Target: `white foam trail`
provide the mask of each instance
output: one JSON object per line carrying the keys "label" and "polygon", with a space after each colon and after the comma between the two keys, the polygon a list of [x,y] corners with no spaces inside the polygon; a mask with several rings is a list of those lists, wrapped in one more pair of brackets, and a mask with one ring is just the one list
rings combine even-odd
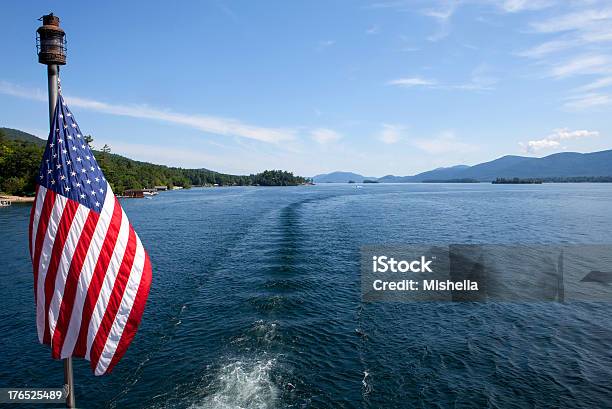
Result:
{"label": "white foam trail", "polygon": [[269,409],[277,407],[279,403],[279,390],[273,381],[271,372],[277,362],[273,359],[261,359],[263,360],[245,361],[240,360],[227,364],[221,368],[210,386],[211,394],[207,395],[202,402],[191,405],[191,409]]}

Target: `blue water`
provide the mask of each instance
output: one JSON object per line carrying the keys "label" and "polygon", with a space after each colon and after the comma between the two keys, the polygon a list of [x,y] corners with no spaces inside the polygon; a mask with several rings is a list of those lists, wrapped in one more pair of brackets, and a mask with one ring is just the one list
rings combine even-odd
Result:
{"label": "blue water", "polygon": [[[361,303],[358,248],[364,244],[407,243],[612,243],[612,184],[552,184],[519,186],[479,184],[367,185],[360,189],[347,185],[282,188],[218,188],[165,192],[152,199],[125,199],[122,204],[150,254],[155,277],[141,327],[124,359],[110,376],[93,377],[87,361],[75,360],[76,398],[80,408],[293,408],[468,407],[612,407],[612,307],[605,303],[443,303]],[[62,385],[62,366],[36,338],[31,270],[27,242],[28,206],[16,205],[0,210],[0,387],[54,387]]]}

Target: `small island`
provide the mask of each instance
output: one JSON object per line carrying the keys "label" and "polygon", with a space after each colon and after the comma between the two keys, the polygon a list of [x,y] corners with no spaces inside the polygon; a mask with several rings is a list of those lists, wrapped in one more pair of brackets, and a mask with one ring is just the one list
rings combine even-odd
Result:
{"label": "small island", "polygon": [[541,184],[543,183],[542,179],[536,178],[520,178],[514,177],[516,178],[497,178],[496,180],[492,181],[492,184]]}

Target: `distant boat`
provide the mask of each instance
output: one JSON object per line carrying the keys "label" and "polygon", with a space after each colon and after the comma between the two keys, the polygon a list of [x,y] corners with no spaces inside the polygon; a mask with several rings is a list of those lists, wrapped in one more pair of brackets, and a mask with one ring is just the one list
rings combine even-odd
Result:
{"label": "distant boat", "polygon": [[1,199],[0,202],[0,207],[7,207],[11,206],[11,202],[9,200]]}

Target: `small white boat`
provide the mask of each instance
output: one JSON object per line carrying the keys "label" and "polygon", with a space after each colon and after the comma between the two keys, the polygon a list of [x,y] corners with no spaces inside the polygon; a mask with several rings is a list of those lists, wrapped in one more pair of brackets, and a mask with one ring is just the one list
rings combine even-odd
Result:
{"label": "small white boat", "polygon": [[11,202],[9,200],[1,199],[0,200],[0,207],[6,207],[11,206]]}

